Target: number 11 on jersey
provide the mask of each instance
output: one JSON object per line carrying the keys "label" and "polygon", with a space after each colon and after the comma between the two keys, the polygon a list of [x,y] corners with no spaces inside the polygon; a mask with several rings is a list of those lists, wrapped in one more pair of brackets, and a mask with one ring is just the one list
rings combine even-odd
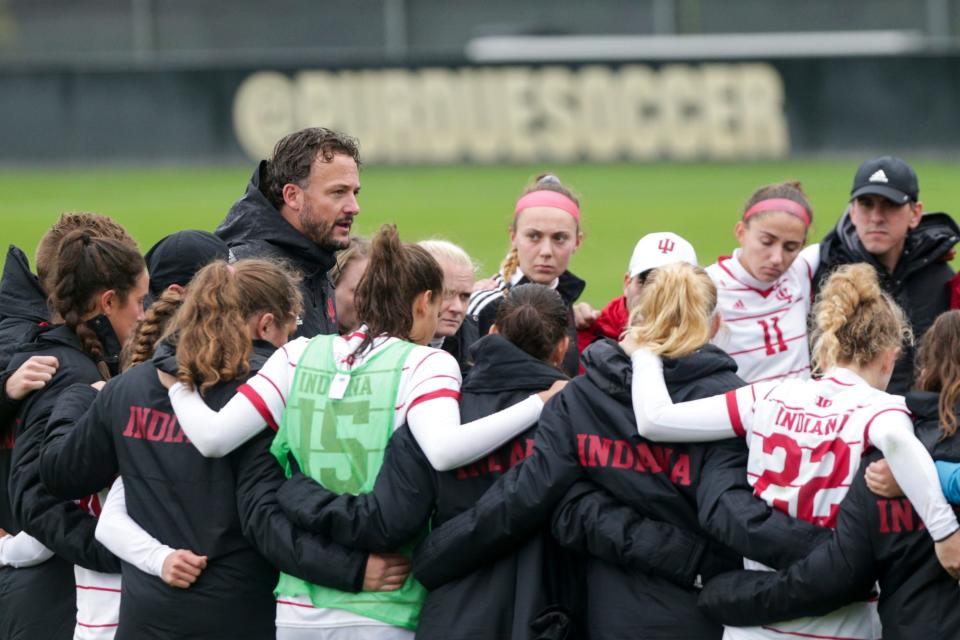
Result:
{"label": "number 11 on jersey", "polygon": [[[770,356],[787,351],[788,347],[784,340],[783,334],[778,324],[779,318],[775,316],[768,320],[758,320],[758,324],[763,328],[766,355]],[[771,334],[771,328],[776,337],[776,344],[774,344]]]}

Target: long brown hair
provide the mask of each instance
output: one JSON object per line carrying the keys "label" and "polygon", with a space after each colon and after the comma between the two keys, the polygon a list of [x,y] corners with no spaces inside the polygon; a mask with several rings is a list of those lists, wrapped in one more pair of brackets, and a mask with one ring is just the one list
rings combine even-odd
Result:
{"label": "long brown hair", "polygon": [[354,352],[360,355],[372,342],[373,338],[384,333],[393,337],[409,340],[414,320],[412,307],[417,295],[430,290],[437,301],[443,294],[443,271],[435,259],[421,246],[401,242],[396,225],[383,225],[372,239],[368,265],[358,284],[355,294],[355,305],[358,317],[369,329],[367,336]]}
{"label": "long brown hair", "polygon": [[128,244],[114,239],[94,236],[90,231],[76,230],[66,235],[60,245],[58,263],[70,268],[58,268],[52,280],[54,286],[50,296],[50,307],[80,339],[84,353],[96,363],[99,372],[104,379],[110,379],[110,372],[104,360],[103,346],[96,334],[82,319],[95,310],[97,293],[114,289],[120,302],[125,303],[130,292],[145,270],[144,260],[135,248]]}
{"label": "long brown hair", "polygon": [[62,214],[41,238],[36,251],[35,260],[37,275],[42,288],[49,294],[55,286],[54,279],[60,255],[59,248],[64,238],[73,231],[80,230],[88,231],[93,237],[101,237],[113,239],[128,245],[134,249],[139,250],[136,242],[121,225],[109,217],[89,212],[68,212]]}
{"label": "long brown hair", "polygon": [[256,314],[272,313],[278,323],[289,323],[302,311],[302,296],[298,287],[298,277],[270,260],[246,259],[230,265],[220,259],[201,269],[192,279],[179,309],[169,324],[162,339],[169,338],[177,342],[177,379],[192,389],[198,382],[201,392],[222,381],[234,380],[248,374],[252,343],[247,327],[248,320]]}
{"label": "long brown hair", "polygon": [[940,427],[944,437],[954,436],[958,425],[956,406],[960,396],[960,320],[960,310],[951,310],[938,316],[924,335],[916,355],[917,377],[916,386],[918,390],[939,392],[939,413]]}
{"label": "long brown hair", "polygon": [[499,334],[526,353],[540,360],[547,361],[566,335],[568,323],[568,311],[560,295],[554,290],[540,284],[523,284],[510,289],[507,296],[497,309],[495,325]]}
{"label": "long brown hair", "polygon": [[819,293],[813,308],[815,325],[812,336],[812,361],[814,373],[820,374],[839,364],[848,363],[862,366],[871,362],[885,350],[912,343],[912,332],[903,311],[889,295],[881,289],[874,268],[864,263],[842,265],[831,274]]}

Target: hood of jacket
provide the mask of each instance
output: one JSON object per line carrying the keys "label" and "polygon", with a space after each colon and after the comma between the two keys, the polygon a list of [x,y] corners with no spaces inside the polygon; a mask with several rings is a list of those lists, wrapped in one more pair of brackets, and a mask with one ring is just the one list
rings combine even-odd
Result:
{"label": "hood of jacket", "polygon": [[472,345],[470,349],[471,355],[474,359],[474,366],[469,372],[462,386],[462,391],[476,393],[498,393],[506,391],[519,390],[541,391],[549,387],[556,381],[568,379],[566,374],[548,363],[535,358],[501,336],[496,334],[488,334]]}
{"label": "hood of jacket", "polygon": [[[176,357],[176,344],[168,339],[158,344],[151,360],[155,368],[176,377],[178,369]],[[251,371],[258,371],[272,354],[276,350],[275,346],[268,342],[260,340],[254,340],[250,360]]]}
{"label": "hood of jacket", "polygon": [[28,259],[24,252],[14,245],[10,245],[8,251],[0,285],[0,317],[11,317],[25,319],[37,323],[49,321],[50,314],[46,302],[46,295],[42,288],[36,275],[31,272]]}
{"label": "hood of jacket", "polygon": [[[632,362],[615,341],[602,339],[595,342],[584,351],[583,360],[587,379],[597,387],[622,403],[631,404]],[[720,372],[736,373],[737,366],[734,360],[721,349],[711,344],[707,344],[691,354],[678,359],[666,358],[662,359],[664,380],[671,394],[678,388]]]}
{"label": "hood of jacket", "polygon": [[[913,390],[907,393],[905,397],[907,407],[912,415],[917,436],[934,457],[944,458],[955,461],[960,461],[960,437],[956,436],[944,438],[940,429],[939,396],[938,392]],[[960,417],[960,406],[956,406],[955,410]]]}
{"label": "hood of jacket", "polygon": [[[947,213],[930,213],[922,216],[918,227],[910,231],[907,236],[903,254],[897,266],[897,272],[905,276],[937,260],[943,259],[960,239],[960,228]],[[833,265],[866,262],[878,269],[880,273],[886,273],[885,269],[874,256],[869,253],[862,244],[850,217],[849,210],[841,218],[834,229],[826,236],[821,244],[821,262],[826,265]]]}
{"label": "hood of jacket", "polygon": [[[260,189],[261,180],[267,162],[261,161],[250,180],[244,196],[233,205],[215,232],[231,248],[238,245],[255,245],[263,249],[259,254],[267,253],[274,257],[288,261],[302,272],[305,278],[328,272],[336,263],[335,253],[321,248],[307,238],[285,220]],[[247,257],[243,252],[238,258]]]}

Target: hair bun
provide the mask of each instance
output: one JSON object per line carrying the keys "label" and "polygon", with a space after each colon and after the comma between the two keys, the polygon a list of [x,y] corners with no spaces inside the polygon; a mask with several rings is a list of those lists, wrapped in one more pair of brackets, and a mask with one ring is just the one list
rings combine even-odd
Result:
{"label": "hair bun", "polygon": [[556,175],[550,174],[546,174],[542,176],[537,180],[537,186],[550,185],[558,185],[558,186],[562,184],[560,180]]}

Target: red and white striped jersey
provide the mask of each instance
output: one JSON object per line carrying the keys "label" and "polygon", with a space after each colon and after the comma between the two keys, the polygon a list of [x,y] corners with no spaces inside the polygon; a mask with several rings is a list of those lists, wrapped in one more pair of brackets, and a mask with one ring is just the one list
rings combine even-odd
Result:
{"label": "red and white striped jersey", "polygon": [[810,374],[810,362],[807,332],[807,319],[812,303],[812,277],[819,263],[819,245],[811,245],[803,250],[784,274],[774,283],[763,283],[752,277],[740,263],[738,249],[732,257],[723,257],[705,269],[716,285],[718,293],[718,308],[723,324],[713,342],[734,358],[738,365],[738,375],[749,383],[797,377],[808,378]]}
{"label": "red and white striped jersey", "polygon": [[[429,347],[417,345],[411,350],[404,364],[399,383],[395,412],[394,429],[404,424],[408,410],[420,403],[439,397],[448,397],[460,401],[461,372],[456,360],[447,352]],[[310,339],[300,337],[284,345],[267,362],[258,373],[241,386],[240,390],[263,415],[265,411],[273,420],[274,425],[280,424],[288,393],[293,381],[295,368]],[[333,350],[339,369],[346,370],[358,366],[398,339],[390,337],[378,337],[361,356],[353,358],[351,355],[365,335],[361,329],[352,334],[334,339]]]}
{"label": "red and white striped jersey", "polygon": [[[820,380],[793,379],[775,383],[763,383],[747,386],[727,394],[727,407],[734,430],[745,438],[749,449],[747,473],[755,494],[772,506],[800,519],[822,526],[834,527],[840,506],[858,470],[862,457],[870,446],[870,427],[878,416],[888,414],[901,417],[904,430],[913,430],[904,398],[875,389],[851,371],[841,368],[831,370]],[[739,638],[801,637],[869,639],[879,637],[875,632],[875,610],[869,603],[857,603],[818,618],[804,618],[758,628],[732,630],[726,637]],[[744,566],[751,569],[766,568],[747,559]]]}

